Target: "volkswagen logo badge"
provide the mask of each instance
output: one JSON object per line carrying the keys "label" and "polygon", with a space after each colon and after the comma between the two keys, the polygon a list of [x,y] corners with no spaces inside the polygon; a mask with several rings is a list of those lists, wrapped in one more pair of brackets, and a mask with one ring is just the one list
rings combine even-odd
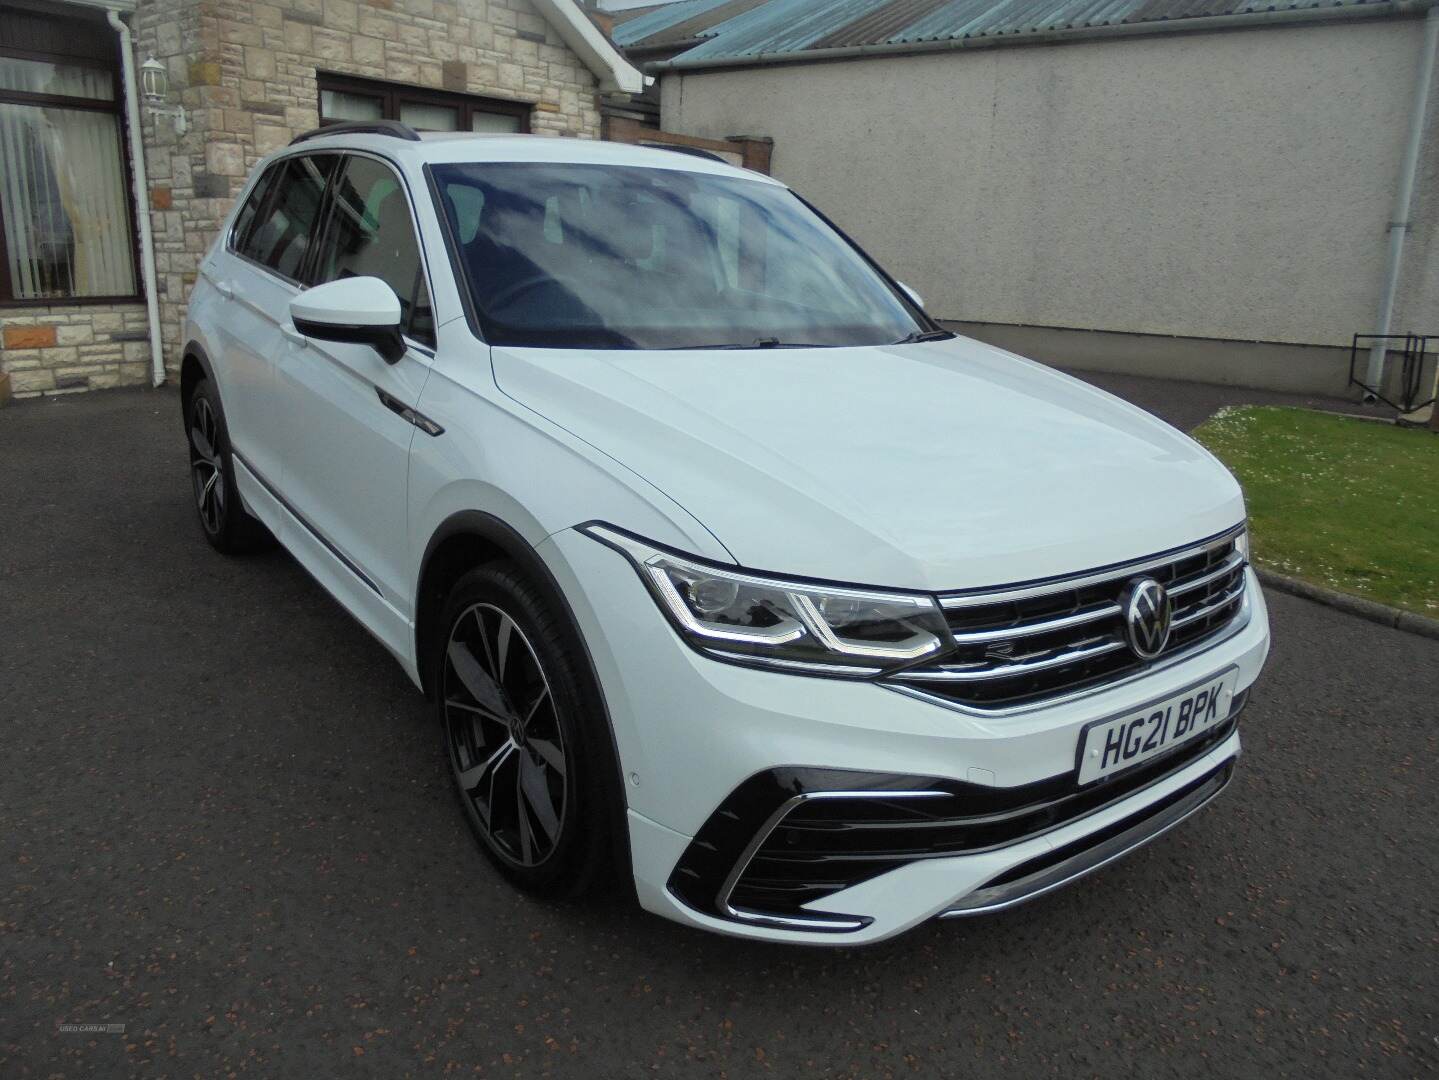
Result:
{"label": "volkswagen logo badge", "polygon": [[1124,621],[1126,640],[1132,652],[1142,660],[1152,660],[1163,651],[1168,641],[1172,619],[1172,600],[1163,586],[1152,577],[1138,577],[1128,582],[1121,596],[1121,610]]}

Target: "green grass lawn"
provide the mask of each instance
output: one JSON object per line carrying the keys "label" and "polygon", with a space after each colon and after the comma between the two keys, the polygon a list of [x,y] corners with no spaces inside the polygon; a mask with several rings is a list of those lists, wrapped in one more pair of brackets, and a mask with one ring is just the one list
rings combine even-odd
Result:
{"label": "green grass lawn", "polygon": [[1245,407],[1222,411],[1195,431],[1194,435],[1237,475],[1246,493],[1254,561],[1282,573],[1426,615],[1439,616],[1439,437],[1432,433],[1293,408]]}

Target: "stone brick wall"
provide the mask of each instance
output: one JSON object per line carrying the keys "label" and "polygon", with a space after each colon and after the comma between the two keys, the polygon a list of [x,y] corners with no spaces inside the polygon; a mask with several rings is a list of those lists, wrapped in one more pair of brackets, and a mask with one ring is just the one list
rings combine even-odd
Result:
{"label": "stone brick wall", "polygon": [[145,383],[149,372],[148,320],[143,302],[117,305],[45,306],[30,308],[0,308],[0,357],[14,397],[19,398]]}
{"label": "stone brick wall", "polygon": [[[177,136],[172,120],[141,109],[159,285],[158,296],[167,369],[177,371],[186,300],[200,261],[255,161],[318,123],[317,72],[331,72],[533,104],[530,127],[536,134],[599,138],[596,79],[527,0],[281,0],[254,3],[231,0],[141,0],[132,21],[137,64],[152,55],[168,66],[172,100],[186,107],[190,130]],[[15,397],[147,381],[148,345],[112,335],[145,330],[143,304],[120,307],[68,307],[0,309],[4,330],[54,326],[55,344],[20,347],[4,342],[0,367],[10,372]],[[124,325],[108,330],[116,315]]]}

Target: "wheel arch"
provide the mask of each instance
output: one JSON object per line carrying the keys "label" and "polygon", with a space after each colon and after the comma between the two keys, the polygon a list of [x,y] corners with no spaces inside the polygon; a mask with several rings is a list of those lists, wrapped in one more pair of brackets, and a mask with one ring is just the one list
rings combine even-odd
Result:
{"label": "wheel arch", "polygon": [[430,657],[436,621],[450,588],[463,574],[483,563],[500,559],[508,559],[518,564],[553,600],[581,648],[591,675],[595,676],[595,669],[568,601],[553,574],[540,555],[521,532],[494,514],[477,510],[464,510],[453,513],[438,526],[428,542],[421,563],[415,595],[415,655],[422,688],[427,696],[433,693],[435,672]]}
{"label": "wheel arch", "polygon": [[184,348],[182,356],[180,378],[180,392],[182,416],[186,413],[190,399],[195,387],[202,381],[207,380],[216,385],[212,364],[204,348],[197,341],[189,341]]}
{"label": "wheel arch", "polygon": [[474,509],[456,512],[442,522],[427,543],[415,595],[415,661],[422,691],[433,699],[437,680],[432,658],[438,619],[451,586],[464,574],[482,563],[508,558],[548,594],[570,634],[571,642],[596,693],[611,752],[610,786],[615,868],[628,889],[633,889],[633,872],[629,844],[626,791],[614,726],[594,661],[566,595],[543,558],[518,530],[494,514]]}

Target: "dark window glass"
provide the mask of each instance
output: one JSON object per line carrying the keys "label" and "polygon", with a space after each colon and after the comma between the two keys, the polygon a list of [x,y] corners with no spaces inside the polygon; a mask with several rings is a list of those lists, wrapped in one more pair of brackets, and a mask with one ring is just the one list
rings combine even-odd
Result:
{"label": "dark window glass", "polygon": [[433,323],[418,244],[405,192],[396,174],[384,164],[367,157],[350,157],[335,180],[329,220],[317,254],[313,279],[315,284],[356,276],[375,276],[389,284],[401,301],[402,326],[413,339],[433,345]]}
{"label": "dark window glass", "polygon": [[406,332],[410,338],[432,348],[436,346],[433,312],[423,267],[417,271],[414,303],[410,311]]}
{"label": "dark window glass", "polygon": [[250,194],[241,208],[232,231],[232,245],[236,251],[246,251],[248,240],[277,175],[283,171],[283,162],[269,167],[251,190]]}
{"label": "dark window glass", "polygon": [[324,192],[327,175],[332,169],[336,154],[293,157],[276,164],[277,174],[261,212],[257,214],[241,244],[236,244],[239,253],[269,267],[290,280],[299,280]]}
{"label": "dark window glass", "polygon": [[531,106],[524,103],[483,98],[465,94],[320,72],[317,78],[321,126],[347,121],[399,120],[420,131],[465,131],[503,133],[528,131]]}
{"label": "dark window glass", "polygon": [[763,181],[666,169],[539,163],[468,163],[435,166],[442,203],[486,337],[494,344],[641,349],[807,345],[831,346],[889,344],[924,329],[898,294],[849,243],[784,187]]}

